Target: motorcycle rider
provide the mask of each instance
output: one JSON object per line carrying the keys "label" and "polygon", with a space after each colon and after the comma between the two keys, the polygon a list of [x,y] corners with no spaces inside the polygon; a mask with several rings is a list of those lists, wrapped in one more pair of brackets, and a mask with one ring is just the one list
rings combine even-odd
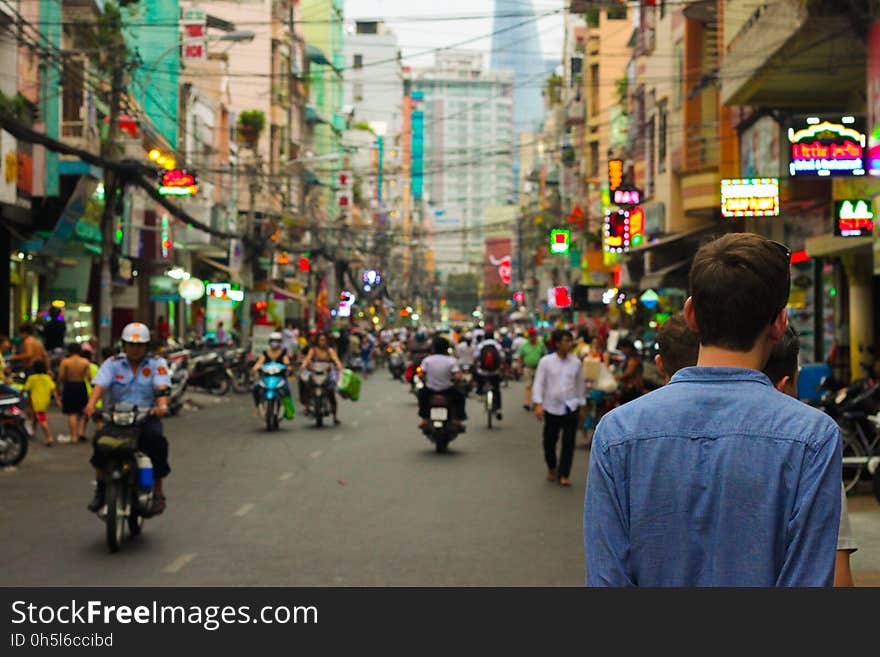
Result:
{"label": "motorcycle rider", "polygon": [[450,399],[453,403],[454,421],[458,429],[462,429],[466,415],[464,394],[454,385],[462,378],[456,359],[449,355],[450,343],[446,338],[437,336],[433,341],[433,354],[424,358],[421,364],[425,380],[425,385],[418,393],[420,428],[428,427],[430,420],[430,400],[432,395],[442,395]]}
{"label": "motorcycle rider", "polygon": [[[287,350],[283,348],[283,344],[284,338],[281,332],[271,332],[268,338],[268,349],[263,351],[252,368],[252,372],[257,373],[262,365],[269,363],[277,363],[284,364],[287,369],[287,375],[290,376],[292,364]],[[260,395],[259,386],[255,385],[253,389],[253,394],[255,406],[259,407]]]}
{"label": "motorcycle rider", "polygon": [[[486,326],[484,338],[474,349],[473,354],[477,368],[475,375],[478,395],[484,394],[484,384],[488,382],[492,386],[496,416],[498,420],[502,420],[502,410],[500,384],[503,353],[503,346],[494,339],[494,329],[490,326]],[[483,352],[493,345],[498,355],[493,369],[487,369]]]}
{"label": "motorcycle rider", "polygon": [[[160,418],[167,413],[171,383],[166,360],[148,352],[150,340],[150,329],[144,324],[136,322],[125,325],[121,337],[124,351],[105,360],[92,381],[93,388],[83,413],[90,417],[94,415],[97,403],[106,395],[105,408],[120,402],[134,403],[139,409],[150,408],[152,417],[143,424],[137,447],[151,459],[154,473],[153,500],[147,515],[156,516],[166,509],[166,500],[163,490],[163,480],[171,471],[168,461],[168,442],[163,433]],[[90,461],[96,472],[96,487],[94,496],[87,508],[94,513],[105,505],[105,484],[102,469],[105,463],[104,457],[95,449],[97,434],[93,443],[93,453]]]}
{"label": "motorcycle rider", "polygon": [[[334,424],[340,424],[337,414],[337,401],[335,393],[336,385],[338,376],[344,368],[335,350],[329,346],[329,341],[326,333],[320,333],[315,344],[309,351],[302,363],[301,369],[306,372],[310,362],[322,363],[327,362],[333,363],[337,369],[331,369],[329,379],[330,383],[329,390],[329,400]],[[306,408],[306,414],[310,414],[310,395],[307,394],[304,404]],[[307,385],[306,391],[310,390]]]}
{"label": "motorcycle rider", "polygon": [[432,345],[423,327],[419,327],[418,331],[408,340],[407,348],[414,367],[420,366],[422,360],[431,353]]}

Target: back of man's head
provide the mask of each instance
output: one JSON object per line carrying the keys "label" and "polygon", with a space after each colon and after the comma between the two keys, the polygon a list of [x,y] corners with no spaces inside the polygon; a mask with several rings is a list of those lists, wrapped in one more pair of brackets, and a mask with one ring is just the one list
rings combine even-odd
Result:
{"label": "back of man's head", "polygon": [[741,352],[750,351],[763,331],[772,324],[787,304],[790,285],[790,257],[782,245],[752,233],[731,233],[702,246],[696,254],[690,273],[690,286],[694,315],[700,338],[700,344]]}
{"label": "back of man's head", "polygon": [[657,334],[657,340],[659,351],[656,362],[659,368],[668,380],[680,369],[696,365],[699,353],[699,336],[687,324],[683,312],[679,311],[673,315],[659,327]]}
{"label": "back of man's head", "polygon": [[763,371],[777,389],[796,398],[798,368],[799,346],[799,340],[797,332],[792,326],[788,325],[784,336],[774,347]]}

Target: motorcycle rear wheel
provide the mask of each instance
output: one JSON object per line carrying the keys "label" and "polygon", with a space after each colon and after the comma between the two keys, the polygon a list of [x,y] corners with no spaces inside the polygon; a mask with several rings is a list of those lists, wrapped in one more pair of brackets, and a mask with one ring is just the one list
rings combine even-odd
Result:
{"label": "motorcycle rear wheel", "polygon": [[6,467],[16,465],[22,461],[27,453],[29,444],[28,438],[26,433],[17,427],[6,427],[0,436],[0,440],[5,441],[6,445],[0,452],[0,466]]}
{"label": "motorcycle rear wheel", "polygon": [[448,448],[449,440],[446,436],[438,437],[435,442],[435,449],[436,453],[442,453],[446,452]]}
{"label": "motorcycle rear wheel", "polygon": [[111,553],[116,553],[119,549],[123,539],[125,518],[124,515],[124,501],[120,484],[112,481],[107,483],[106,494],[107,515],[106,518],[106,540],[108,548]]}
{"label": "motorcycle rear wheel", "polygon": [[231,382],[228,376],[224,375],[209,391],[213,395],[218,396],[222,396],[226,395],[229,391],[231,386]]}
{"label": "motorcycle rear wheel", "polygon": [[493,408],[494,404],[494,394],[491,389],[486,391],[485,402],[485,407],[487,415],[487,425],[490,430],[492,425],[494,410]]}

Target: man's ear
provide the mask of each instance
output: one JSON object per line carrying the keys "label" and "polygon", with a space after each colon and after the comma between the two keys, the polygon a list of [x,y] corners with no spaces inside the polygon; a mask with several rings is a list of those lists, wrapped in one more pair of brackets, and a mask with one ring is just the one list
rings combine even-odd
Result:
{"label": "man's ear", "polygon": [[694,332],[699,333],[698,327],[696,321],[692,297],[688,297],[684,305],[684,318],[689,328]]}
{"label": "man's ear", "polygon": [[769,336],[773,343],[779,342],[784,337],[787,327],[787,308],[783,308],[771,324]]}
{"label": "man's ear", "polygon": [[654,359],[657,368],[660,374],[665,377],[666,375],[665,371],[663,367],[662,358],[660,354],[656,354]]}
{"label": "man's ear", "polygon": [[785,393],[785,389],[791,380],[790,376],[787,375],[782,377],[774,386],[779,392]]}

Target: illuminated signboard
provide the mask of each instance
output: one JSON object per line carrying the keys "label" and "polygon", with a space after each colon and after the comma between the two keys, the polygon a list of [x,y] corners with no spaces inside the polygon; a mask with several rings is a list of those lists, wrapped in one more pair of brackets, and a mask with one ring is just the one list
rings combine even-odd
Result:
{"label": "illuminated signboard", "polygon": [[644,213],[641,207],[636,207],[631,209],[610,210],[606,212],[604,230],[604,247],[605,251],[621,253],[628,251],[630,247],[640,246],[644,240]]}
{"label": "illuminated signboard", "polygon": [[570,231],[567,229],[555,229],[551,231],[550,238],[550,251],[554,254],[568,254],[570,249]]}
{"label": "illuminated signboard", "polygon": [[547,297],[547,304],[549,308],[563,308],[570,307],[572,304],[570,288],[566,286],[556,286],[548,288]]}
{"label": "illuminated signboard", "polygon": [[160,175],[160,185],[158,191],[160,195],[169,196],[189,196],[197,194],[198,190],[198,179],[196,175],[185,170],[180,169],[164,170]]}
{"label": "illuminated signboard", "polygon": [[628,185],[622,185],[613,191],[613,204],[621,206],[636,206],[641,204],[641,190]]}
{"label": "illuminated signboard", "polygon": [[722,179],[721,184],[721,209],[723,217],[746,217],[779,216],[779,183],[778,178],[751,178],[749,179]]}
{"label": "illuminated signboard", "polygon": [[835,201],[835,235],[843,237],[864,237],[871,236],[874,226],[874,216],[870,200],[862,199]]}
{"label": "illuminated signboard", "polygon": [[623,181],[623,160],[617,159],[613,159],[608,161],[609,185],[609,189],[612,193],[619,188]]}
{"label": "illuminated signboard", "polygon": [[789,169],[791,176],[865,176],[864,160],[866,141],[862,120],[852,116],[833,118],[811,116],[805,118],[799,129],[790,128],[788,134],[791,150]]}

